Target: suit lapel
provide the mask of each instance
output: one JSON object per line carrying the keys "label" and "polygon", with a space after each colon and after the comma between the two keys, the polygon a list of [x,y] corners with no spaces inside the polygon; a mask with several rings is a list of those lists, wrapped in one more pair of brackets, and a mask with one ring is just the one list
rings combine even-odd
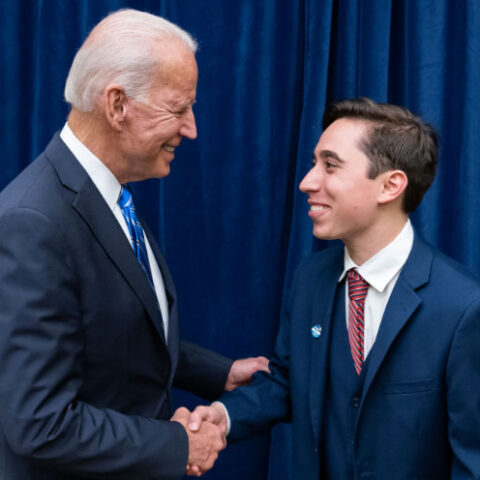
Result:
{"label": "suit lapel", "polygon": [[403,278],[399,277],[396,285],[386,308],[383,317],[377,336],[375,343],[371,350],[369,355],[368,366],[364,383],[362,401],[370,387],[372,382],[393,342],[420,304],[421,300],[412,288],[407,284]]}
{"label": "suit lapel", "polygon": [[177,316],[176,293],[174,283],[166,262],[161,251],[146,222],[143,222],[144,230],[157,262],[163,278],[168,304],[168,340],[167,345],[172,359],[177,357],[178,355],[177,347],[179,338],[179,329]]}
{"label": "suit lapel", "polygon": [[432,250],[416,233],[412,250],[404,266],[393,290],[383,316],[376,340],[369,354],[368,367],[363,388],[360,409],[362,408],[364,400],[386,356],[394,341],[410,319],[421,303],[421,299],[415,291],[427,283],[429,278],[432,258]]}
{"label": "suit lapel", "polygon": [[173,280],[164,257],[151,231],[146,223],[141,219],[144,230],[157,262],[162,274],[168,301],[169,312],[170,314],[176,303],[176,293]]}
{"label": "suit lapel", "polygon": [[343,248],[330,248],[326,250],[331,254],[326,262],[321,264],[322,271],[318,272],[318,277],[310,279],[316,285],[315,289],[314,302],[310,328],[314,325],[321,325],[321,334],[318,338],[314,338],[309,334],[309,341],[312,342],[310,365],[310,411],[315,442],[318,446],[321,428],[325,385],[326,385],[331,326],[333,314],[333,310],[338,284],[338,280],[343,268]]}
{"label": "suit lapel", "polygon": [[165,341],[163,328],[154,293],[148,282],[147,278],[135,256],[121,227],[101,195],[87,174],[57,134],[46,149],[45,154],[56,170],[60,180],[65,187],[76,193],[72,206],[89,226],[92,233],[116,266],[144,306],[161,337]]}

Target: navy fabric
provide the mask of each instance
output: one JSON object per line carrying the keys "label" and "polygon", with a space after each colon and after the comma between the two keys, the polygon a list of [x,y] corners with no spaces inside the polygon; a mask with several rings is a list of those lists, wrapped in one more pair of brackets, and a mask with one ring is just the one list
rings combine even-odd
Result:
{"label": "navy fabric", "polygon": [[[169,270],[158,248],[152,242],[152,248],[163,278],[169,305],[169,341],[167,345],[154,293],[120,225],[94,184],[59,136],[55,135],[45,151],[4,189],[0,195],[0,343],[0,478],[11,480],[77,480],[81,478],[130,480],[134,478],[173,480],[183,476],[188,457],[188,438],[182,426],[170,420],[172,414],[170,397],[171,385],[181,380],[192,392],[211,400],[223,391],[231,362],[203,349],[180,342],[176,292]],[[200,388],[192,379],[202,379]]]}
{"label": "navy fabric", "polygon": [[348,480],[352,478],[353,472],[353,457],[352,445],[354,438],[354,428],[357,420],[363,383],[368,362],[365,362],[360,375],[356,373],[351,354],[346,325],[345,312],[345,279],[337,289],[332,324],[328,365],[325,411],[329,413],[324,419],[323,441],[320,446],[320,450],[322,458],[323,470],[321,478],[325,480]]}
{"label": "navy fabric", "polygon": [[[480,282],[462,267],[433,248],[416,234],[411,252],[401,272],[391,295],[374,345],[369,353],[358,408],[358,419],[354,426],[352,451],[354,472],[351,478],[366,480],[472,480],[480,478],[479,450],[480,440],[480,417],[477,412],[480,401],[480,383],[473,380],[480,370]],[[296,480],[321,480],[321,449],[324,444],[323,423],[330,415],[325,405],[329,356],[332,345],[330,335],[338,278],[343,266],[343,249],[334,247],[318,253],[301,264],[295,277],[291,293],[287,298],[269,374],[259,374],[252,385],[222,396],[232,421],[229,440],[240,439],[276,421],[291,419],[293,436],[292,447],[293,459],[292,478]],[[313,326],[322,326],[321,336],[311,334]],[[344,451],[335,454],[339,459]]]}
{"label": "navy fabric", "polygon": [[[107,13],[127,6],[166,16],[192,33],[198,41],[199,87],[195,110],[199,135],[195,142],[185,142],[177,150],[170,177],[161,182],[150,181],[134,187],[137,209],[144,214],[170,265],[178,291],[182,335],[233,357],[271,353],[277,331],[283,289],[290,284],[300,258],[327,245],[312,239],[305,198],[298,191],[298,183],[310,166],[313,148],[321,132],[321,121],[326,102],[361,95],[408,106],[439,128],[441,139],[440,164],[436,181],[412,221],[429,241],[480,274],[480,197],[478,193],[480,128],[480,1],[422,0],[407,2],[388,0],[244,0],[235,3],[221,0],[0,0],[0,38],[3,56],[0,79],[0,150],[2,154],[1,189],[38,155],[65,120],[69,108],[62,99],[65,79],[74,54],[90,29]],[[272,438],[272,457],[268,463],[268,437],[260,437],[222,453],[219,463],[207,479],[289,479],[290,428],[277,427]],[[198,400],[177,395],[177,403],[194,403]]]}

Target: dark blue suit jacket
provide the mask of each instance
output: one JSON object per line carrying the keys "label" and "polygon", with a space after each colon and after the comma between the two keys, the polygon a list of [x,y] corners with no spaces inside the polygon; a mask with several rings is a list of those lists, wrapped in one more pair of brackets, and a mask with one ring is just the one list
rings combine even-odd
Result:
{"label": "dark blue suit jacket", "polygon": [[57,135],[42,154],[15,179],[0,195],[0,478],[7,480],[59,480],[79,478],[144,479],[174,479],[184,474],[188,453],[187,435],[179,423],[167,421],[171,415],[169,394],[172,383],[210,399],[221,393],[232,361],[188,343],[180,344],[175,289],[166,264],[151,234],[145,230],[163,275],[169,304],[169,338],[166,344],[154,294],[120,226],[89,177]]}
{"label": "dark blue suit jacket", "polygon": [[[369,364],[360,401],[353,446],[355,478],[366,480],[407,480],[480,479],[480,284],[460,266],[431,247],[416,235],[411,253],[399,277],[386,308],[376,341],[369,355]],[[337,281],[343,266],[343,248],[333,247],[316,254],[301,265],[294,280],[291,293],[285,304],[274,355],[270,363],[272,374],[257,374],[254,383],[222,398],[231,416],[232,426],[229,440],[241,439],[278,421],[293,421],[293,478],[300,480],[317,480],[321,477],[322,421],[329,413],[324,407],[332,312]],[[312,325],[321,325],[321,335],[315,339],[311,334]]]}

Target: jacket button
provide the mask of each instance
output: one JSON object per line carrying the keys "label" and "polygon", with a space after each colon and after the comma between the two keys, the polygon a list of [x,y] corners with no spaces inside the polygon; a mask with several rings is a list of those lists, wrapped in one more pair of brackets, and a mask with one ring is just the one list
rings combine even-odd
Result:
{"label": "jacket button", "polygon": [[352,404],[354,408],[359,408],[360,404],[360,400],[359,397],[354,397],[352,400]]}

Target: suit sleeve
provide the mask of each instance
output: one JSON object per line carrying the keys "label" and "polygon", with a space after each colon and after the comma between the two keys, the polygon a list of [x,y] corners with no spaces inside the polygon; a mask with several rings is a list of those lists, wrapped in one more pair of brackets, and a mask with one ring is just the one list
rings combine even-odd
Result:
{"label": "suit sleeve", "polygon": [[185,431],[179,423],[127,415],[120,412],[83,402],[79,394],[82,387],[84,345],[82,333],[82,321],[79,303],[80,287],[75,275],[73,261],[60,228],[41,213],[25,208],[16,208],[3,214],[0,219],[0,379],[0,423],[9,446],[19,455],[43,463],[51,468],[68,474],[99,478],[132,479],[176,479],[184,473],[188,455],[188,439]]}
{"label": "suit sleeve", "polygon": [[237,389],[222,396],[220,400],[226,408],[230,417],[231,427],[228,437],[229,441],[241,440],[257,433],[264,431],[277,422],[285,422],[291,420],[290,384],[289,377],[291,326],[291,295],[287,295],[284,303],[282,316],[275,344],[274,352],[269,363],[270,373],[259,371],[253,377],[251,384]]}
{"label": "suit sleeve", "polygon": [[174,386],[188,391],[208,400],[215,400],[223,393],[228,374],[233,361],[221,355],[192,343],[183,341],[180,348],[179,362],[174,379]]}
{"label": "suit sleeve", "polygon": [[451,476],[452,480],[472,480],[480,478],[480,341],[480,300],[476,299],[470,306],[464,314],[457,327],[450,351],[446,373],[449,440],[453,453],[452,472]]}

